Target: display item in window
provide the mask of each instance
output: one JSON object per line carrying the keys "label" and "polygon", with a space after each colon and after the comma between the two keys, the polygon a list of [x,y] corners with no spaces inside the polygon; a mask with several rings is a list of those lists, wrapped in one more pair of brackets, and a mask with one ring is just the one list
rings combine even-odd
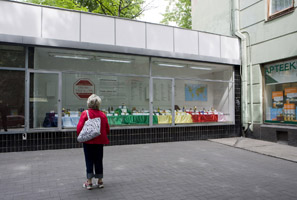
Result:
{"label": "display item in window", "polygon": [[283,91],[275,91],[273,92],[272,93],[272,98],[273,104],[273,108],[282,108],[284,103],[283,100],[284,99],[283,96]]}

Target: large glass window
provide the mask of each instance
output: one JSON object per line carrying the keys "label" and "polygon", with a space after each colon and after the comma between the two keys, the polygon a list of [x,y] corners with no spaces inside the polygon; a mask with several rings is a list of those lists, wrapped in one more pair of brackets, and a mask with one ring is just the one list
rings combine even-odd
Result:
{"label": "large glass window", "polygon": [[[212,123],[234,123],[234,112],[233,71],[232,66],[225,65],[209,64],[169,59],[154,58],[152,61],[152,74],[162,80],[162,77],[174,77],[174,104],[175,124]],[[171,124],[171,100],[164,98],[172,90],[164,80],[156,88],[154,84],[154,108],[164,112],[159,112],[159,122],[165,123],[165,121],[160,119],[167,118],[167,124]],[[159,96],[158,107],[155,106],[156,96]],[[167,85],[163,92],[161,90],[165,87],[164,84]]]}
{"label": "large glass window", "polygon": [[21,71],[17,71],[3,70],[0,69],[0,132],[5,131],[5,132],[14,131],[20,130],[18,131],[24,131],[25,120],[24,116],[24,96],[25,92],[24,88],[25,78],[25,72]]}
{"label": "large glass window", "polygon": [[297,124],[296,116],[297,112],[297,83],[296,79],[297,75],[297,59],[287,61],[270,64],[264,66],[265,74],[265,99],[265,122],[272,123],[280,123]]}
{"label": "large glass window", "polygon": [[59,98],[59,73],[40,73],[34,72],[36,73],[30,73],[30,114],[30,128],[58,128]]}
{"label": "large glass window", "polygon": [[63,73],[63,94],[62,105],[63,109],[62,118],[62,124],[63,128],[71,128],[76,127],[81,112],[87,108],[86,101],[90,94],[94,93],[100,96],[102,100],[102,103],[100,109],[107,114],[108,121],[111,126],[121,126],[130,125],[134,126],[145,125],[149,125],[149,77],[119,76],[87,74],[69,73]]}
{"label": "large glass window", "polygon": [[234,106],[233,83],[226,82],[208,81],[184,80],[175,80],[175,107],[176,112],[175,121],[177,124],[190,123],[211,123],[215,122],[226,123],[232,123],[234,120]]}
{"label": "large glass window", "polygon": [[[170,59],[152,58],[141,56],[85,51],[80,51],[37,47],[34,51],[34,69],[30,70],[30,128],[57,128],[61,122],[61,128],[68,129],[76,128],[81,112],[87,108],[86,102],[89,96],[94,93],[102,98],[101,110],[105,113],[111,126],[137,126],[187,124],[214,123],[234,123],[234,99],[233,66]],[[61,93],[61,101],[58,97]],[[58,86],[61,81],[61,87]]]}

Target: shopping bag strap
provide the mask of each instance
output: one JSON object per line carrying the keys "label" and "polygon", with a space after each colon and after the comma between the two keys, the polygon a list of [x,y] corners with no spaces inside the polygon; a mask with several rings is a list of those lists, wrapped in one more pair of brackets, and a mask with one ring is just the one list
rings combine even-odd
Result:
{"label": "shopping bag strap", "polygon": [[89,121],[89,119],[90,119],[88,110],[86,110],[87,116]]}

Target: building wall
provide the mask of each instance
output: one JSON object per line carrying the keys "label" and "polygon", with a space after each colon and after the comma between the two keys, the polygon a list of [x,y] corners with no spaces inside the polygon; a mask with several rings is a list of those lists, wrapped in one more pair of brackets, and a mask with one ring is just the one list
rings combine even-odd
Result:
{"label": "building wall", "polygon": [[[263,124],[263,92],[263,78],[261,68],[263,64],[284,59],[292,58],[297,56],[297,50],[296,45],[291,41],[297,41],[297,22],[296,24],[297,15],[296,11],[274,19],[270,20],[267,19],[267,0],[240,0],[240,29],[247,37],[247,46],[249,46],[249,40],[251,48],[247,47],[247,52],[252,54],[250,58],[248,54],[248,58],[250,60],[250,64],[252,67],[252,82],[251,84],[248,76],[248,88],[249,88],[252,83],[253,90],[253,122],[258,128],[257,124]],[[257,128],[253,131],[256,137],[261,138],[261,129]],[[250,90],[248,90],[248,105],[250,107]],[[296,9],[296,0],[294,3]]]}
{"label": "building wall", "polygon": [[[276,141],[277,135],[276,130],[272,131],[270,136],[267,136],[269,128],[262,126],[264,121],[264,113],[263,106],[264,90],[262,68],[264,64],[285,59],[296,58],[297,54],[296,42],[297,40],[297,13],[296,9],[297,5],[297,0],[294,1],[295,10],[282,16],[277,17],[273,19],[268,19],[268,0],[238,0],[239,4],[239,17],[240,31],[247,37],[247,51],[248,73],[247,81],[248,85],[246,90],[241,93],[246,93],[248,98],[246,100],[248,104],[246,111],[250,120],[251,114],[250,110],[251,102],[251,85],[253,93],[253,114],[252,118],[253,123],[254,135],[257,138],[266,139],[270,141]],[[193,28],[209,32],[232,35],[232,29],[226,29],[232,25],[234,20],[234,11],[233,4],[235,0],[192,0],[192,4]],[[292,144],[297,142],[289,141]],[[225,12],[225,16],[221,15]],[[281,125],[277,130],[281,129]],[[246,99],[243,99],[243,104]],[[250,75],[252,78],[250,82]],[[289,138],[295,138],[290,136]]]}
{"label": "building wall", "polygon": [[230,0],[192,0],[192,27],[195,31],[196,30],[214,33],[222,35],[232,36],[231,5],[232,5]]}

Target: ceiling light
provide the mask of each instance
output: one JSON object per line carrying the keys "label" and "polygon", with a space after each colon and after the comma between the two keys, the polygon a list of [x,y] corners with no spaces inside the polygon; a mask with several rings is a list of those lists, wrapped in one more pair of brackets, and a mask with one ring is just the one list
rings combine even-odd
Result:
{"label": "ceiling light", "polygon": [[181,68],[186,66],[180,65],[167,64],[163,63],[165,64],[161,63],[157,65],[162,66],[172,67]]}
{"label": "ceiling light", "polygon": [[100,61],[109,62],[123,63],[131,63],[131,61],[129,60],[121,60],[109,59],[101,58]]}
{"label": "ceiling light", "polygon": [[63,54],[53,53],[49,53],[50,56],[58,58],[74,59],[84,60],[88,60],[92,59],[92,56],[79,55],[69,54]]}
{"label": "ceiling light", "polygon": [[192,66],[189,68],[193,69],[204,70],[213,70],[211,68],[201,67]]}

